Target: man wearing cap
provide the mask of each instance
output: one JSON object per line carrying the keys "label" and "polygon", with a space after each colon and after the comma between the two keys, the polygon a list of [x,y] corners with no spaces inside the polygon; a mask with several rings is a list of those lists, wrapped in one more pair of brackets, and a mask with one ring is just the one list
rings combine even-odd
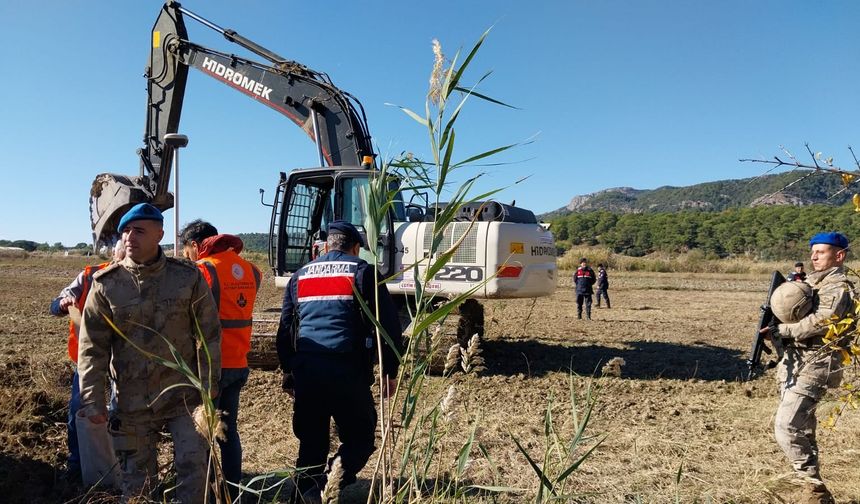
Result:
{"label": "man wearing cap", "polygon": [[814,235],[810,241],[813,270],[805,280],[813,289],[813,307],[810,313],[795,323],[783,323],[762,329],[763,333],[782,338],[785,352],[778,365],[777,376],[781,398],[775,417],[774,431],[777,442],[793,466],[796,473],[805,482],[800,494],[791,502],[804,503],[833,503],[833,498],[821,480],[816,439],[816,408],[828,387],[837,387],[841,381],[842,374],[840,353],[830,349],[822,350],[831,320],[843,318],[853,308],[854,286],[848,279],[843,266],[849,244],[847,238],[840,233],[827,232]]}
{"label": "man wearing cap", "polygon": [[[81,413],[96,424],[108,421],[105,400],[105,378],[109,372],[116,385],[117,406],[111,415],[109,426],[120,467],[124,500],[147,494],[157,482],[158,472],[156,447],[160,431],[165,428],[170,432],[174,446],[174,464],[177,474],[175,498],[184,503],[202,502],[205,489],[208,445],[195,428],[192,413],[201,402],[200,391],[188,386],[188,380],[180,373],[155,361],[143,351],[174,362],[170,344],[190,368],[198,372],[204,387],[214,396],[220,369],[220,324],[212,293],[197,268],[189,262],[166,257],[159,244],[164,233],[162,212],[147,202],[131,208],[121,219],[118,228],[125,245],[126,257],[94,274],[90,293],[84,306],[78,354],[81,397]],[[211,358],[206,359],[203,342]]]}
{"label": "man wearing cap", "polygon": [[[377,355],[375,325],[365,315],[354,295],[354,288],[375,314],[378,305],[379,322],[399,352],[402,345],[402,334],[393,300],[384,284],[377,284],[373,267],[358,257],[364,239],[353,225],[345,221],[334,221],[329,226],[324,255],[302,267],[292,276],[286,291],[276,342],[281,367],[284,373],[283,389],[294,398],[293,430],[300,443],[296,467],[310,468],[298,478],[296,495],[307,501],[318,501],[320,489],[325,488],[327,477],[325,473],[333,464],[341,467],[338,480],[329,483],[338,489],[353,482],[374,451],[376,412],[370,388],[373,379],[371,359]],[[396,353],[382,340],[382,372],[387,378],[384,394],[393,393],[399,364]],[[330,421],[334,418],[341,444],[327,465]]]}
{"label": "man wearing cap", "polygon": [[806,278],[806,274],[804,270],[804,262],[796,262],[794,266],[795,266],[794,271],[790,272],[786,277],[786,280],[790,282],[795,281],[804,281]]}
{"label": "man wearing cap", "polygon": [[579,267],[574,274],[573,279],[575,287],[577,310],[577,318],[582,319],[583,303],[585,304],[587,320],[591,320],[591,311],[593,290],[593,286],[596,280],[595,272],[590,267],[586,258],[582,258]]}
{"label": "man wearing cap", "polygon": [[222,333],[221,356],[222,360],[221,377],[218,383],[219,393],[217,408],[222,411],[226,430],[224,438],[218,441],[221,454],[221,463],[225,480],[231,483],[240,483],[242,471],[242,448],[238,428],[238,413],[241,389],[247,382],[249,375],[247,355],[250,350],[255,299],[261,283],[262,273],[257,267],[239,256],[244,246],[243,241],[237,236],[219,233],[211,223],[198,219],[186,224],[180,234],[184,257],[196,262],[212,292],[218,307]]}

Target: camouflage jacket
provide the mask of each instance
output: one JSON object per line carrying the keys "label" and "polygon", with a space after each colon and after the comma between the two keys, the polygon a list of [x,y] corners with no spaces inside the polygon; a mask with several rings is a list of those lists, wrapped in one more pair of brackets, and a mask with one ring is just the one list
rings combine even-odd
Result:
{"label": "camouflage jacket", "polygon": [[812,345],[821,344],[821,337],[827,333],[829,322],[834,315],[840,318],[844,317],[853,307],[853,286],[846,275],[843,267],[839,266],[822,271],[810,273],[805,280],[813,289],[814,294],[812,309],[809,314],[796,323],[785,323],[778,326],[779,333],[783,337],[792,338],[796,341]]}
{"label": "camouflage jacket", "polygon": [[[200,335],[205,341],[211,358],[211,382],[214,388],[220,373],[220,347],[221,331],[217,308],[212,293],[196,266],[192,263],[166,257],[160,250],[158,259],[150,265],[139,265],[129,258],[109,266],[94,275],[92,287],[83,311],[78,357],[81,392],[81,405],[88,415],[105,412],[105,378],[107,371],[116,382],[117,413],[126,414],[147,411],[157,416],[168,417],[180,414],[200,403],[199,391],[189,387],[175,387],[162,393],[171,386],[189,381],[181,374],[147,357],[143,352],[154,354],[173,363],[174,359],[165,339],[170,341],[190,368],[200,374],[207,385],[210,366],[202,349],[197,344]],[[105,319],[110,320],[125,337],[118,334]]]}

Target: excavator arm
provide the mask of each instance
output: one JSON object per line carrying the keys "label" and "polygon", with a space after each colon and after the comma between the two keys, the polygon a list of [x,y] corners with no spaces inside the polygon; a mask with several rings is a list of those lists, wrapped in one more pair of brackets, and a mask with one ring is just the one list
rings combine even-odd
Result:
{"label": "excavator arm", "polygon": [[[164,135],[178,132],[189,67],[194,68],[280,113],[302,128],[317,145],[321,166],[361,166],[366,156],[374,156],[364,111],[357,99],[334,86],[327,75],[282,57],[228,29],[224,29],[182,7],[178,2],[168,1],[162,8],[152,31],[152,47],[146,72],[148,95],[145,131],[142,148],[137,151],[140,157],[140,174],[136,177],[106,173],[97,176],[91,189],[90,206],[94,245],[115,241],[117,222],[133,204],[148,201],[165,211],[173,206],[173,195],[168,192],[174,151],[164,140]],[[229,41],[237,44],[268,61],[263,63],[207,48],[189,41],[184,20],[185,15],[220,33]]]}

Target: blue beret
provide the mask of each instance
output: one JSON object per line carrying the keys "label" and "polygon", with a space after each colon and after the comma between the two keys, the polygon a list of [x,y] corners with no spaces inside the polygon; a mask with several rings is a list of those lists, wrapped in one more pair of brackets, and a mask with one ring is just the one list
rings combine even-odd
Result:
{"label": "blue beret", "polygon": [[163,222],[163,215],[156,207],[148,203],[139,203],[131,208],[121,219],[117,228],[118,232],[122,233],[126,225],[132,221],[141,220],[151,220]]}
{"label": "blue beret", "polygon": [[837,232],[822,232],[814,235],[810,240],[809,244],[812,246],[818,244],[825,244],[834,246],[843,249],[848,248],[849,242],[846,236]]}
{"label": "blue beret", "polygon": [[359,243],[363,247],[366,245],[362,236],[355,226],[349,222],[344,220],[334,220],[328,226],[328,233],[338,233],[343,234],[349,237],[351,241]]}

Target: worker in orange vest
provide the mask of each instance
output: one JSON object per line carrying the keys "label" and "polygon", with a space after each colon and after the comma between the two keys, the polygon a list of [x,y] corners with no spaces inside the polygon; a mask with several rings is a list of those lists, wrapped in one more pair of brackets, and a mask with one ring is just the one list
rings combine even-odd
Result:
{"label": "worker in orange vest", "polygon": [[[74,364],[74,368],[67,420],[67,442],[69,450],[66,473],[69,478],[81,482],[81,463],[75,418],[80,406],[80,392],[77,368],[78,354],[78,334],[80,327],[80,314],[82,310],[91,286],[93,274],[112,263],[105,262],[100,264],[87,266],[52,302],[50,306],[50,314],[57,316],[70,315],[70,308],[72,312],[69,323],[69,331],[67,343],[68,355]],[[122,240],[118,240],[113,250],[113,261],[121,261],[125,255],[125,251]]]}
{"label": "worker in orange vest", "polygon": [[252,316],[257,293],[261,284],[262,274],[258,268],[239,256],[244,246],[240,238],[227,234],[219,234],[216,228],[208,222],[198,219],[186,224],[180,234],[184,257],[196,262],[205,279],[212,290],[218,308],[222,329],[222,341],[221,345],[222,363],[221,377],[219,384],[218,408],[224,412],[224,421],[226,425],[226,439],[219,442],[223,472],[226,481],[239,484],[241,477],[242,450],[237,425],[240,391],[247,381],[249,374],[247,355],[250,349],[250,341],[252,330]]}

